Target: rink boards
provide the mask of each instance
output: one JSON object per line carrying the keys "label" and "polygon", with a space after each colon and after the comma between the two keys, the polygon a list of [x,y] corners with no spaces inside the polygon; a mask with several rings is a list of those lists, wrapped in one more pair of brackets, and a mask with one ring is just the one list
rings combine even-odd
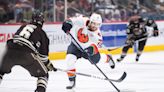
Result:
{"label": "rink boards", "polygon": [[[46,32],[50,40],[50,47],[49,45],[50,51],[49,58],[52,60],[58,59],[62,59],[65,57],[66,53],[67,46],[69,45],[71,40],[61,29],[61,24],[59,23],[55,23],[51,24],[45,24],[43,28]],[[103,37],[103,45],[108,48],[116,47],[124,45],[126,37],[126,32],[127,22],[118,22],[114,23],[104,23],[101,28],[102,33]],[[2,25],[0,25],[0,51],[4,49],[5,42],[12,37],[14,33],[20,26],[21,25],[14,24],[10,25],[6,24]],[[164,36],[163,34],[156,38],[153,37],[148,39],[146,46],[144,50],[146,52],[151,51],[155,51],[164,50]],[[108,52],[110,51],[100,49],[100,52],[103,53],[120,54],[121,52],[121,48],[115,50]],[[164,21],[158,21],[157,23],[160,31],[163,32],[164,28]],[[132,53],[136,51],[135,45],[134,48],[129,50],[129,53]],[[152,32],[152,28],[148,28],[150,34]]]}

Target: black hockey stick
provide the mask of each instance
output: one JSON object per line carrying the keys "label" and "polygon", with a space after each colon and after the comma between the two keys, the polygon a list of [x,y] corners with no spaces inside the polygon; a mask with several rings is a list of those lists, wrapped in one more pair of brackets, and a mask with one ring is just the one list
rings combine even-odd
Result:
{"label": "black hockey stick", "polygon": [[115,82],[122,82],[125,78],[127,75],[125,71],[120,78],[116,79],[109,79],[97,76],[83,73],[75,72],[71,71],[58,68],[56,68],[55,70],[56,72],[56,69],[59,71],[73,73],[74,74],[83,76],[88,77],[94,78],[102,80],[109,80]]}
{"label": "black hockey stick", "polygon": [[88,59],[90,62],[91,63],[100,71],[103,75],[111,84],[118,92],[120,92],[120,91],[109,79],[99,67],[90,59],[88,53],[86,52],[85,51],[76,40],[72,35],[71,33],[68,33],[73,40],[82,52],[86,53],[86,54],[88,57]]}

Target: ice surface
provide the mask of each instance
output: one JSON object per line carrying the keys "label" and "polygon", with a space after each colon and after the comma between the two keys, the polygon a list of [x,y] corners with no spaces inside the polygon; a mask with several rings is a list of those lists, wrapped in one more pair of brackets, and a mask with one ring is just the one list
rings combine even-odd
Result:
{"label": "ice surface", "polygon": [[[117,88],[118,88],[123,92],[164,92],[164,50],[159,52],[143,53],[140,58],[140,62],[135,62],[135,54],[128,54],[126,58],[120,63],[116,63],[116,66],[114,70],[110,69],[109,65],[102,62],[101,61],[98,65],[109,78],[111,78],[115,79],[119,78],[124,71],[128,72],[127,73],[127,76],[123,82],[119,83],[113,82]],[[65,88],[68,84],[68,79],[66,74],[67,73],[58,71],[59,72],[50,72],[50,77],[47,92],[117,92],[115,89],[108,81],[91,78],[78,75],[77,78],[77,82],[76,89],[72,90],[66,90]],[[30,75],[26,70],[19,66],[15,66],[12,70],[12,73],[5,75],[1,85],[0,86],[0,92],[34,92],[34,91],[36,87],[36,78],[32,77],[30,77]],[[79,72],[89,74],[97,76],[104,77],[98,70],[95,66],[90,64],[87,60],[81,59],[76,62],[77,72]],[[66,62],[63,60],[53,61],[54,66],[62,69],[66,69]],[[115,61],[119,56],[120,55],[115,55],[113,57]]]}

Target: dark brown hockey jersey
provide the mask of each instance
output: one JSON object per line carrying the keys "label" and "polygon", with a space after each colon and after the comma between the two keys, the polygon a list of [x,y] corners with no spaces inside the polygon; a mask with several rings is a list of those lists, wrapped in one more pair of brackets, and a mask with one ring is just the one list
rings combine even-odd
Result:
{"label": "dark brown hockey jersey", "polygon": [[126,34],[133,36],[131,37],[141,38],[147,36],[148,34],[146,27],[147,26],[152,27],[155,29],[153,30],[158,30],[157,24],[156,24],[154,20],[149,19],[140,17],[134,17],[129,20],[129,24],[126,32],[128,33]]}
{"label": "dark brown hockey jersey", "polygon": [[40,25],[28,24],[24,24],[26,25],[22,25],[17,31],[12,39],[8,40],[8,47],[13,48],[20,48],[25,51],[28,50],[35,51],[33,52],[38,53],[42,55],[48,56],[49,50],[49,39],[46,34],[43,30],[41,26]]}

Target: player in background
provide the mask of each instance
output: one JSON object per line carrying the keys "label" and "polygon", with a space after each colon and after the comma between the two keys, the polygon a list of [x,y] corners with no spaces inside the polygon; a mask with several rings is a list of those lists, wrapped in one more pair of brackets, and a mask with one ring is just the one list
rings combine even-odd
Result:
{"label": "player in background", "polygon": [[148,33],[147,28],[146,30],[146,26],[152,27],[154,29],[153,33],[153,37],[154,35],[155,37],[158,36],[158,29],[157,25],[154,20],[149,19],[145,18],[140,17],[142,16],[134,15],[136,16],[132,16],[129,21],[129,24],[126,31],[127,35],[127,38],[125,44],[127,44],[127,45],[123,47],[121,56],[119,56],[121,57],[116,60],[119,62],[121,62],[125,57],[127,53],[127,52],[129,49],[130,48],[134,45],[135,41],[139,40],[140,39],[144,39],[140,41],[138,41],[138,49],[136,57],[136,62],[140,61],[139,60],[139,58],[142,53],[142,51],[143,51],[146,44],[147,39],[149,34]]}
{"label": "player in background", "polygon": [[[100,28],[102,23],[102,19],[100,15],[95,13],[93,13],[90,17],[90,18],[82,16],[74,17],[70,18],[67,20],[63,22],[62,29],[65,33],[69,33],[69,31],[78,43],[89,55],[89,57],[82,51],[81,51],[79,47],[76,43],[77,42],[72,41],[70,45],[68,46],[67,53],[66,57],[67,67],[69,71],[76,72],[75,64],[77,60],[78,59],[82,57],[86,59],[90,58],[96,65],[98,62],[104,60],[100,57],[104,57],[105,58],[105,62],[109,63],[110,67],[113,68],[115,67],[115,63],[111,60],[109,59],[112,59],[110,55],[102,54],[99,53],[98,48],[101,47],[102,41],[102,36],[99,28]],[[76,75],[71,73],[66,73],[68,74],[68,78],[70,82],[70,85],[65,88],[70,89],[71,89],[75,87],[76,79]]]}
{"label": "player in background", "polygon": [[7,49],[1,61],[0,62],[0,82],[2,81],[4,74],[7,74],[11,72],[12,67],[16,66],[14,65],[19,65],[26,69],[31,75],[37,78],[37,87],[35,91],[36,92],[46,92],[47,82],[48,84],[48,78],[49,76],[48,71],[49,71],[53,70],[53,66],[51,62],[50,62],[48,58],[49,48],[49,40],[46,34],[42,28],[44,21],[44,17],[42,12],[36,10],[34,13],[33,13],[31,22],[27,24],[22,25],[17,31],[12,39],[8,40],[7,43],[6,47]]}

